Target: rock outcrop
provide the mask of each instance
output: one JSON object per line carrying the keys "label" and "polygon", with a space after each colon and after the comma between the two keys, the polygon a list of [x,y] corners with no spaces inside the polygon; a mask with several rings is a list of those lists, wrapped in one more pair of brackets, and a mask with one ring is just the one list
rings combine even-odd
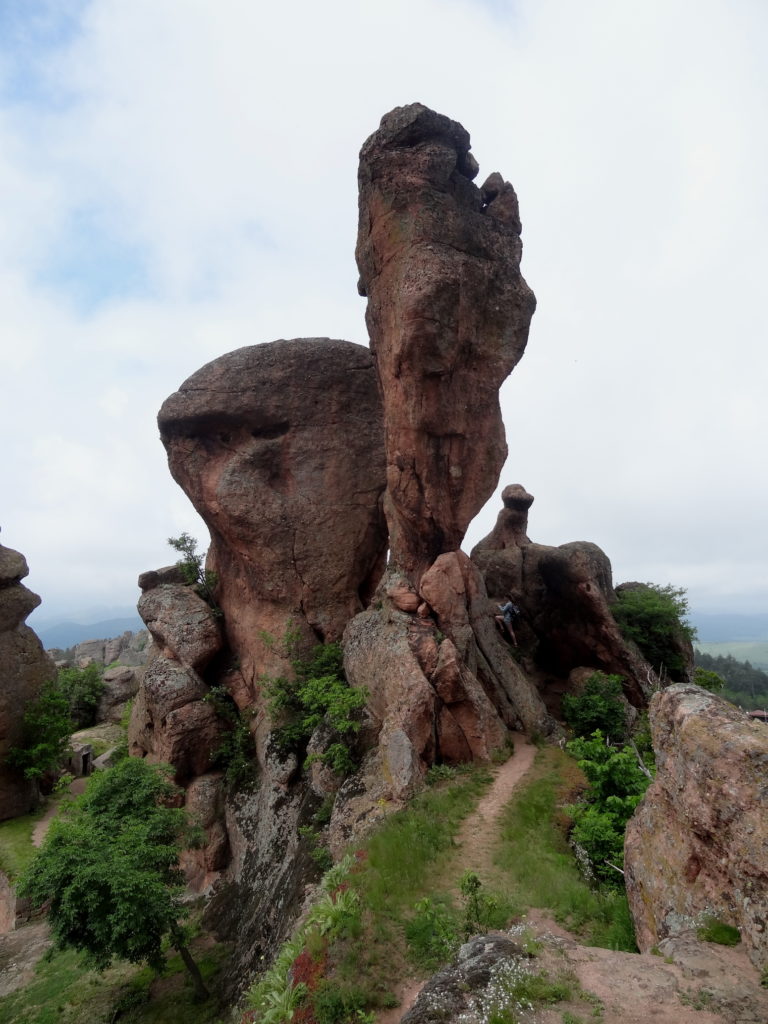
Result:
{"label": "rock outcrop", "polygon": [[768,728],[752,721],[731,704],[699,687],[679,684],[655,694],[650,706],[650,718],[658,773],[626,829],[625,864],[627,892],[640,950],[647,950],[665,938],[692,929],[708,915],[739,928],[751,960],[760,968],[768,967],[768,817],[765,810],[768,791]]}
{"label": "rock outcrop", "polygon": [[321,338],[285,340],[243,348],[214,360],[190,377],[161,407],[159,424],[171,471],[209,527],[211,538],[207,567],[218,575],[217,600],[223,612],[230,648],[239,659],[245,690],[237,698],[242,707],[258,699],[258,677],[264,673],[279,674],[290,670],[281,643],[289,627],[302,643],[340,639],[347,621],[362,608],[378,582],[386,552],[386,534],[380,500],[385,485],[381,411],[372,359],[366,348],[348,342]]}
{"label": "rock outcrop", "polygon": [[417,587],[422,574],[440,554],[459,549],[468,525],[493,492],[508,451],[497,391],[524,352],[536,299],[520,274],[521,228],[515,189],[495,173],[479,188],[472,182],[478,172],[467,131],[459,124],[417,103],[390,111],[361,149],[359,172],[359,227],[356,255],[360,276],[359,291],[368,298],[366,318],[383,397],[387,477],[386,509],[392,560]]}
{"label": "rock outcrop", "polygon": [[38,637],[25,623],[27,617],[40,603],[40,598],[21,583],[29,571],[24,555],[0,544],[0,821],[26,813],[34,806],[35,788],[18,772],[4,764],[10,750],[21,743],[23,715],[27,707],[38,695],[44,683],[55,676],[55,666],[45,652]]}
{"label": "rock outcrop", "polygon": [[610,609],[616,602],[610,561],[597,545],[587,542],[573,542],[555,547],[532,543],[528,536],[528,511],[534,499],[520,484],[508,485],[502,493],[503,505],[493,531],[472,549],[471,560],[479,569],[495,606],[510,597],[523,614],[514,627],[531,676],[536,680],[556,713],[558,695],[572,687],[588,668],[622,676],[627,699],[637,707],[645,706],[651,686],[657,681],[654,672],[634,645],[624,639]]}

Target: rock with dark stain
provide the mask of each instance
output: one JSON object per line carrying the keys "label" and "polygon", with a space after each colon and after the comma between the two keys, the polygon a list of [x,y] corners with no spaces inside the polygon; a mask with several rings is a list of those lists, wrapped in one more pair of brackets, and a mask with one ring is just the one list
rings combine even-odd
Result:
{"label": "rock with dark stain", "polygon": [[492,175],[481,190],[473,182],[478,166],[469,152],[469,135],[461,125],[417,103],[392,110],[361,149],[359,171],[359,229],[356,254],[360,275],[360,292],[368,297],[366,318],[383,395],[387,475],[386,509],[392,559],[417,587],[422,573],[440,554],[459,549],[468,524],[494,491],[507,450],[497,391],[523,354],[536,299],[519,272],[522,247],[515,190],[498,175]]}
{"label": "rock with dark stain", "polygon": [[252,703],[256,697],[258,676],[265,672],[279,674],[287,670],[282,641],[289,627],[307,642],[339,640],[347,621],[360,610],[379,579],[386,550],[386,533],[380,498],[385,485],[381,408],[370,351],[350,342],[318,338],[285,340],[243,348],[220,357],[196,372],[165,402],[158,417],[171,471],[209,527],[211,540],[207,567],[218,574],[217,600],[223,610],[229,647],[238,658],[247,689],[240,702]]}

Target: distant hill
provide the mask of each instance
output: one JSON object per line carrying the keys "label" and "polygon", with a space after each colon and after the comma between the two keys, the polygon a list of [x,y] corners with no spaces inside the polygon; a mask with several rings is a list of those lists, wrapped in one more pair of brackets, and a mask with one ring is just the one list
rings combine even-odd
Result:
{"label": "distant hill", "polygon": [[691,624],[696,628],[699,642],[716,644],[729,643],[768,642],[768,614],[692,613],[688,616]]}
{"label": "distant hill", "polygon": [[86,624],[71,622],[61,622],[54,624],[47,624],[38,628],[31,624],[40,638],[45,649],[58,648],[65,649],[85,641],[99,639],[109,639],[117,637],[129,630],[134,632],[145,628],[144,623],[137,614],[130,616],[104,620]]}

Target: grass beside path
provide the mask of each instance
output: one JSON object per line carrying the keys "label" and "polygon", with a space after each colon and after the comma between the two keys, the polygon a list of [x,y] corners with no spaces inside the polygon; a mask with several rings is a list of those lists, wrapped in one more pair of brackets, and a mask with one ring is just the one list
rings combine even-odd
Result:
{"label": "grass beside path", "polygon": [[0,868],[12,880],[16,879],[30,862],[35,852],[32,841],[32,837],[35,826],[46,813],[50,805],[44,804],[32,813],[0,823]]}
{"label": "grass beside path", "polygon": [[588,944],[632,952],[637,951],[631,919],[624,890],[594,889],[582,877],[558,820],[563,815],[562,806],[572,800],[584,780],[573,758],[557,748],[541,749],[527,780],[507,806],[500,820],[500,836],[495,859],[506,878],[510,893],[516,903],[528,907],[550,909],[558,921]]}

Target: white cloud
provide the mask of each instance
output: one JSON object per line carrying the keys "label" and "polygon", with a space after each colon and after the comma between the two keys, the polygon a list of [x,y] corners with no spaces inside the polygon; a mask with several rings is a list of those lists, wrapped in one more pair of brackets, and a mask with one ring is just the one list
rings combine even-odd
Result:
{"label": "white cloud", "polygon": [[[45,45],[35,49],[37,23],[0,62],[0,188],[6,200],[0,251],[4,464],[2,542],[26,552],[46,613],[57,603],[130,602],[137,572],[173,558],[164,538],[185,528],[202,537],[205,531],[168,473],[154,420],[161,401],[203,362],[240,345],[280,337],[328,334],[365,342],[364,305],[355,292],[356,168],[358,149],[386,109],[418,99],[461,121],[471,132],[482,175],[499,168],[519,190],[524,228],[524,273],[540,299],[527,354],[502,392],[511,454],[500,485],[519,479],[536,495],[529,534],[544,543],[588,538],[606,548],[618,576],[689,585],[693,604],[768,608],[768,559],[762,523],[768,495],[764,472],[766,349],[762,271],[768,255],[764,169],[768,13],[759,4],[727,5],[711,0],[616,4],[607,0],[522,0],[518,3],[422,0],[373,5],[331,0],[279,8],[240,0],[93,0],[78,7],[60,34],[47,22]],[[471,529],[470,544],[491,528],[498,499]]]}

